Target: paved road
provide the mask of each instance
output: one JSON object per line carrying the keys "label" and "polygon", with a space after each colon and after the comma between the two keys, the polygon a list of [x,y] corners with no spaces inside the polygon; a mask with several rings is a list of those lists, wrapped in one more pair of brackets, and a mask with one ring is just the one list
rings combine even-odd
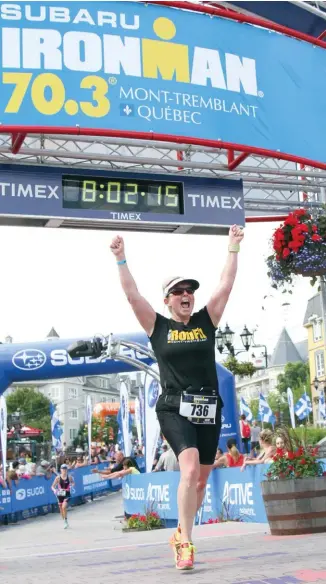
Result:
{"label": "paved road", "polygon": [[193,578],[200,584],[234,583],[249,584],[297,584],[307,582],[326,582],[325,535],[286,537],[270,537],[267,525],[230,523],[221,525],[203,526],[195,528],[194,539],[197,549],[196,569],[192,572],[178,572],[174,569],[171,552],[166,543],[172,530],[162,530],[145,533],[122,533],[120,521],[114,518],[122,513],[121,496],[118,492],[105,498],[72,510],[70,514],[70,528],[65,532],[59,514],[26,521],[16,525],[0,529],[0,584],[16,584],[21,581],[25,584],[84,584],[88,583],[105,584],[112,582],[122,584],[138,583],[159,584],[173,584]]}

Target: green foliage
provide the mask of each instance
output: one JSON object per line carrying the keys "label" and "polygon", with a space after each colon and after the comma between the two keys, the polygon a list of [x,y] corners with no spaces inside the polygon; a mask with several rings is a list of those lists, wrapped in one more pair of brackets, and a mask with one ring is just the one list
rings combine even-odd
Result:
{"label": "green foliage", "polygon": [[290,436],[298,439],[303,443],[314,446],[321,440],[326,437],[326,429],[322,428],[316,428],[304,426],[305,427],[299,427],[290,430]]}
{"label": "green foliage", "polygon": [[[115,416],[107,417],[104,426],[101,422],[97,417],[92,417],[92,440],[95,442],[104,442],[106,443],[115,442],[117,436],[118,430],[118,424]],[[81,446],[83,447],[88,441],[88,429],[87,424],[81,424],[76,437],[73,442],[74,447]],[[110,438],[110,428],[112,428],[114,436],[114,439]]]}
{"label": "green foliage", "polygon": [[32,388],[24,387],[16,390],[6,398],[7,407],[9,416],[18,410],[20,411],[20,420],[23,425],[27,425],[42,430],[44,433],[44,440],[51,440],[50,400],[41,393]]}
{"label": "green foliage", "polygon": [[295,362],[293,363],[287,363],[285,367],[284,374],[279,374],[278,379],[277,388],[280,393],[286,393],[288,386],[294,391],[299,390],[303,392],[304,388],[306,388],[308,394],[310,391],[310,374],[309,367],[308,363]]}
{"label": "green foliage", "polygon": [[255,373],[256,369],[252,363],[248,362],[240,362],[233,356],[229,356],[226,360],[222,362],[222,365],[232,373],[241,377],[246,376],[251,376]]}

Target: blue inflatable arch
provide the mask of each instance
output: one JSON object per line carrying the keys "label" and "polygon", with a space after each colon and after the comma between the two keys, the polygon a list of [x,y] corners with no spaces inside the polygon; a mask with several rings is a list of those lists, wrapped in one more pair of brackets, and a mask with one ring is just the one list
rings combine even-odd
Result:
{"label": "blue inflatable arch", "polygon": [[[16,344],[0,344],[0,396],[4,393],[7,388],[14,383],[51,379],[109,374],[137,371],[139,367],[111,357],[100,358],[86,357],[71,358],[67,349],[79,339],[56,339],[32,343]],[[219,445],[224,451],[227,441],[230,437],[235,437],[240,445],[237,402],[233,375],[226,368],[216,363],[221,396],[224,402],[221,437]],[[120,346],[120,355],[137,361],[141,364],[149,366],[153,363],[152,359],[133,348]],[[150,347],[146,334],[136,333],[116,335],[115,338],[123,340],[126,344],[131,343],[136,343],[146,349]],[[85,339],[90,342],[94,339]]]}

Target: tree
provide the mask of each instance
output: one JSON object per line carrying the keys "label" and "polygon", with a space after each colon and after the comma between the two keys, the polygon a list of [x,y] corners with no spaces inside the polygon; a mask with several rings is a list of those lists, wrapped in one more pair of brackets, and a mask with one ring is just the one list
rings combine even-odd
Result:
{"label": "tree", "polygon": [[287,388],[290,387],[294,393],[297,389],[301,394],[306,390],[307,394],[311,396],[310,375],[309,367],[308,363],[296,362],[291,363],[287,363],[285,367],[284,374],[280,374],[278,377],[277,388],[278,392],[282,394],[287,392]]}
{"label": "tree", "polygon": [[[116,416],[107,417],[104,424],[96,417],[92,416],[92,441],[97,442],[103,442],[107,443],[111,442],[115,442],[117,437],[118,431],[118,425],[117,421]],[[84,445],[88,443],[88,428],[87,424],[81,424],[76,438],[73,441],[74,447],[80,446],[84,447]]]}
{"label": "tree", "polygon": [[230,355],[226,360],[222,362],[222,365],[232,373],[241,377],[244,376],[251,376],[255,373],[256,369],[251,362],[239,362],[235,357]]}
{"label": "tree", "polygon": [[26,388],[20,388],[16,390],[6,398],[6,402],[9,415],[19,410],[20,412],[20,420],[22,424],[27,425],[42,430],[44,434],[44,440],[51,440],[50,400],[41,393],[32,388]]}

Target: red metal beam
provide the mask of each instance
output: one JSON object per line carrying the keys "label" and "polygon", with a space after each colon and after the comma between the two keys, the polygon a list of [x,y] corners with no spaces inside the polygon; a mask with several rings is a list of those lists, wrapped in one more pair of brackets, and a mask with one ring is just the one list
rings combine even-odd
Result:
{"label": "red metal beam", "polygon": [[[184,159],[184,157],[183,152],[178,150],[177,153],[177,160],[179,161],[183,161]],[[178,167],[179,172],[180,171],[183,170],[183,169],[182,165],[181,167]]]}
{"label": "red metal beam", "polygon": [[246,223],[254,223],[273,222],[281,222],[285,220],[288,216],[289,215],[280,216],[282,215],[276,215],[274,216],[258,217],[254,216],[250,217],[246,217],[245,220]]}
{"label": "red metal beam", "polygon": [[226,10],[200,4],[195,4],[185,1],[171,1],[158,0],[146,3],[167,6],[174,8],[203,13],[226,18],[240,22],[248,23],[293,37],[323,48],[326,48],[326,42],[320,39],[295,30],[260,18]]}
{"label": "red metal beam", "polygon": [[124,138],[138,140],[159,141],[177,144],[201,146],[216,149],[232,150],[261,156],[267,158],[271,158],[298,163],[315,168],[326,170],[326,163],[321,162],[281,152],[250,146],[225,142],[217,140],[210,140],[192,137],[178,136],[167,134],[157,134],[149,132],[137,132],[117,130],[70,127],[24,126],[6,126],[4,125],[0,127],[0,134],[13,134],[17,133],[24,134],[38,134],[82,136]]}
{"label": "red metal beam", "polygon": [[316,38],[321,39],[323,39],[326,35],[326,30],[325,30]]}
{"label": "red metal beam", "polygon": [[235,169],[239,165],[249,156],[249,153],[244,152],[235,158],[234,157],[234,151],[229,149],[228,154],[228,169],[231,171]]}
{"label": "red metal beam", "polygon": [[26,133],[22,133],[16,132],[18,133],[12,133],[12,139],[11,152],[14,154],[18,154],[21,147],[26,137]]}

